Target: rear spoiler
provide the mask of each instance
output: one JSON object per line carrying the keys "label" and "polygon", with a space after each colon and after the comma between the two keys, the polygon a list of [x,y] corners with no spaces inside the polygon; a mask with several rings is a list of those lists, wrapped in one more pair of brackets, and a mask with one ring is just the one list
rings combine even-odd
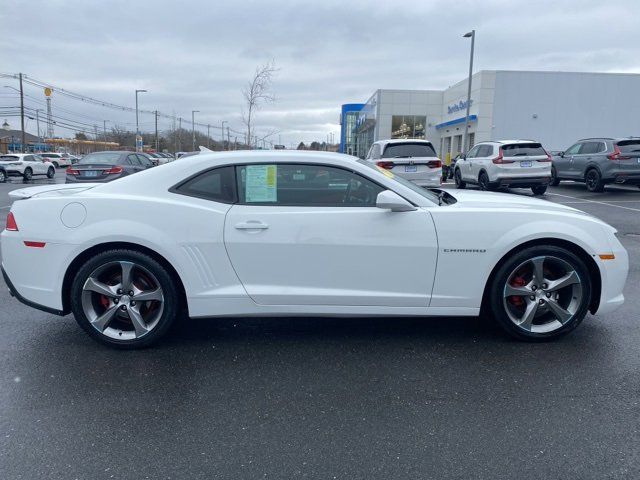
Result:
{"label": "rear spoiler", "polygon": [[59,184],[45,185],[33,187],[23,188],[11,191],[8,194],[11,199],[16,200],[21,200],[31,198],[46,193],[64,195],[68,195],[81,192],[95,187],[102,184],[98,183],[87,183],[82,185],[74,184]]}

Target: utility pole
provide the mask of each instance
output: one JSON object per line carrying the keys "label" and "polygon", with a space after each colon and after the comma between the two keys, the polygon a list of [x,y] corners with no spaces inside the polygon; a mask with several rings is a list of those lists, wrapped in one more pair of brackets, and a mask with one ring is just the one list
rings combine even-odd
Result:
{"label": "utility pole", "polygon": [[178,132],[178,147],[177,151],[181,151],[182,147],[181,146],[181,132],[182,128],[181,127],[182,119],[183,118],[179,117]]}
{"label": "utility pole", "polygon": [[36,109],[36,113],[37,131],[38,140],[41,144],[42,142],[42,140],[40,136],[40,131],[39,116],[39,112],[43,110],[40,109]]}
{"label": "utility pole", "polygon": [[196,149],[195,124],[195,113],[199,113],[200,112],[196,110],[192,110],[192,151],[195,151]]}
{"label": "utility pole", "polygon": [[94,129],[94,151],[96,151],[98,147],[98,126],[95,124],[93,125]]}
{"label": "utility pole", "polygon": [[107,120],[103,120],[103,140],[105,144],[105,149],[106,147],[107,137],[106,128],[106,124]]}
{"label": "utility pole", "polygon": [[[135,139],[136,147],[136,152],[142,151],[142,145],[139,145],[139,139],[140,135],[139,126],[138,100],[138,94],[140,93],[147,92],[147,90],[141,89],[136,89],[135,92],[135,101],[136,123],[136,141]],[[140,142],[141,144],[141,140],[140,138]]]}
{"label": "utility pole", "polygon": [[[228,150],[231,150],[230,143],[230,130],[228,126],[227,127],[227,142]],[[223,131],[223,135],[224,137],[224,133]]]}
{"label": "utility pole", "polygon": [[23,74],[19,73],[20,100],[20,104],[21,126],[21,152],[25,154],[25,134],[24,111],[24,103],[23,80]]}
{"label": "utility pole", "polygon": [[470,111],[471,97],[472,80],[473,62],[474,52],[475,34],[475,30],[471,31],[462,36],[465,38],[471,38],[471,45],[470,56],[469,71],[468,82],[467,99],[466,110],[465,125],[463,141],[463,149],[462,153],[465,154],[467,153],[468,145],[468,128]]}
{"label": "utility pole", "polygon": [[210,144],[210,124],[208,124],[207,127],[207,148],[209,148]]}
{"label": "utility pole", "polygon": [[155,149],[157,153],[159,149],[158,127],[158,112],[159,111],[155,110]]}
{"label": "utility pole", "polygon": [[221,123],[221,133],[222,143],[221,147],[224,152],[225,149],[225,137],[224,128],[224,124],[229,122],[223,120]]}

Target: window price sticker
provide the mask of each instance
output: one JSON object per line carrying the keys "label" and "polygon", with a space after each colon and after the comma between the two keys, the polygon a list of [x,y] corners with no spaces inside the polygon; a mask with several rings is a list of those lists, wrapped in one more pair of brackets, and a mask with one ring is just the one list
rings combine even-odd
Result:
{"label": "window price sticker", "polygon": [[248,203],[277,202],[277,165],[248,165],[246,168],[246,180],[245,201]]}

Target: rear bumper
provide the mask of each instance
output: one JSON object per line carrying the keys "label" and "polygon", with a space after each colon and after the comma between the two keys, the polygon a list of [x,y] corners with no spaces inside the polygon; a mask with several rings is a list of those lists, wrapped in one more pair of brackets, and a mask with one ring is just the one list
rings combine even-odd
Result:
{"label": "rear bumper", "polygon": [[613,178],[608,181],[616,184],[631,185],[640,185],[640,171],[639,173],[627,174],[616,174]]}
{"label": "rear bumper", "polygon": [[61,316],[63,316],[69,313],[64,311],[48,307],[31,301],[22,296],[16,289],[11,281],[9,277],[4,269],[4,267],[0,266],[3,278],[9,290],[10,294],[22,303],[30,307],[49,313]]}
{"label": "rear bumper", "polygon": [[410,173],[404,173],[406,172],[399,173],[393,172],[394,174],[399,176],[405,179],[410,181],[415,184],[422,187],[441,187],[442,168],[434,168],[424,172]]}
{"label": "rear bumper", "polygon": [[502,187],[529,188],[529,187],[542,186],[549,185],[551,181],[551,176],[539,176],[537,177],[500,177],[495,183],[497,186]]}

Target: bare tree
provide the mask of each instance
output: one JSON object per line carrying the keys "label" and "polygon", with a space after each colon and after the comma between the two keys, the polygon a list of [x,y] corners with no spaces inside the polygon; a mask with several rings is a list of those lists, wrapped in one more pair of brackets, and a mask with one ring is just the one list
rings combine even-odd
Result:
{"label": "bare tree", "polygon": [[247,111],[242,113],[243,122],[247,128],[247,134],[248,144],[251,145],[253,122],[256,110],[259,110],[263,103],[269,103],[275,101],[274,95],[269,91],[271,86],[273,76],[278,70],[275,66],[275,62],[271,61],[261,66],[257,67],[254,75],[251,81],[243,88],[242,93],[246,103],[246,107]]}

